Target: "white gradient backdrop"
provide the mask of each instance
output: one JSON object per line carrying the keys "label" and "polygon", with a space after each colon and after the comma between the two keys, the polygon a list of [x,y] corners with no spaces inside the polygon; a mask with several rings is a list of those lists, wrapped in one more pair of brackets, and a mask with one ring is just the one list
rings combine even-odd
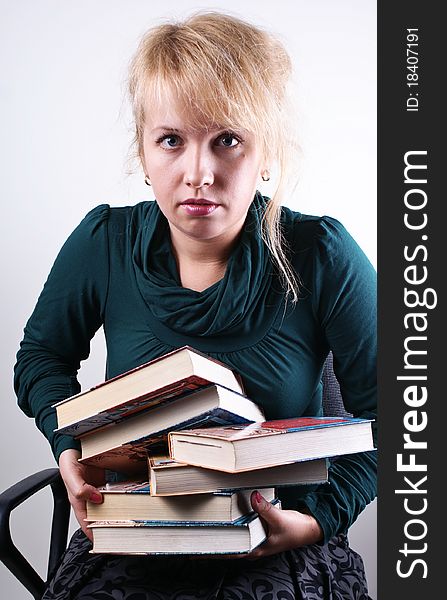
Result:
{"label": "white gradient backdrop", "polygon": [[[30,419],[17,408],[12,386],[12,370],[22,331],[61,244],[89,209],[102,202],[116,206],[136,203],[148,197],[141,171],[128,176],[128,153],[132,132],[125,92],[126,66],[143,31],[165,18],[182,17],[202,8],[227,10],[277,34],[287,46],[294,63],[298,102],[297,123],[302,151],[300,184],[287,204],[294,209],[313,214],[327,214],[342,220],[375,265],[376,259],[376,4],[374,0],[247,0],[209,1],[173,0],[158,2],[147,0],[39,0],[0,0],[0,161],[2,188],[1,278],[2,282],[1,347],[0,491],[34,471],[55,465],[49,447]],[[14,539],[43,575],[49,525],[50,493],[43,492],[13,514]],[[364,556],[372,599],[376,598],[376,502],[371,504],[350,531],[351,545]],[[103,380],[105,350],[101,333],[92,342],[92,353],[79,375],[84,388]],[[14,600],[30,597],[1,564],[0,581],[2,597]]]}

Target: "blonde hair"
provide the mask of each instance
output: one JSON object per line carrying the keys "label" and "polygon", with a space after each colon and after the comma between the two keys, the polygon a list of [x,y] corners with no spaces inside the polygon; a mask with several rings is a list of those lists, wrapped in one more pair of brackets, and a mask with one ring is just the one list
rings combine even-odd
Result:
{"label": "blonde hair", "polygon": [[183,106],[195,121],[191,124],[199,127],[215,125],[236,130],[243,129],[253,133],[260,144],[265,162],[276,160],[278,168],[278,185],[265,211],[262,221],[262,236],[280,273],[287,296],[297,301],[297,278],[286,256],[280,226],[281,199],[290,182],[289,155],[296,150],[294,136],[290,136],[290,116],[286,88],[291,72],[291,61],[283,45],[268,33],[235,17],[215,12],[201,12],[193,15],[182,22],[161,24],[149,30],[143,37],[130,65],[129,76],[129,89],[135,124],[135,144],[139,157],[143,160],[143,135],[148,97],[164,101],[168,89]]}

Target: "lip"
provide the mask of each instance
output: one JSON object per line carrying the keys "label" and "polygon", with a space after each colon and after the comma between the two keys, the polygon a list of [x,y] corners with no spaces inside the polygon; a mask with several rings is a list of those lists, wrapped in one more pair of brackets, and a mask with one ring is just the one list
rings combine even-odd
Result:
{"label": "lip", "polygon": [[180,203],[180,207],[185,211],[188,216],[195,217],[203,217],[207,216],[211,214],[219,208],[219,204],[207,199],[201,198],[190,198]]}
{"label": "lip", "polygon": [[181,205],[213,205],[218,206],[218,204],[217,203],[207,199],[203,198],[189,198],[182,202],[181,201]]}

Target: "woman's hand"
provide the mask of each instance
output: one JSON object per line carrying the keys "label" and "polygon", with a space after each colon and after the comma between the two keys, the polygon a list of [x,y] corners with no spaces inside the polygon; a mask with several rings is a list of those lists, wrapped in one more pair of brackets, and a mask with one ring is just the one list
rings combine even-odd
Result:
{"label": "woman's hand", "polygon": [[277,508],[269,502],[256,490],[251,496],[251,502],[253,510],[257,512],[267,527],[268,533],[268,537],[265,542],[248,555],[248,558],[255,559],[274,554],[301,546],[313,544],[323,539],[323,532],[320,525],[313,516],[293,510],[282,510]]}
{"label": "woman's hand", "polygon": [[60,454],[59,461],[59,469],[68,493],[68,497],[77,519],[83,531],[90,540],[92,540],[92,534],[85,521],[87,515],[86,508],[86,500],[95,503],[101,503],[103,499],[101,494],[96,487],[105,483],[105,473],[104,469],[84,465],[78,462],[78,458],[80,458],[80,451],[72,449],[67,449]]}

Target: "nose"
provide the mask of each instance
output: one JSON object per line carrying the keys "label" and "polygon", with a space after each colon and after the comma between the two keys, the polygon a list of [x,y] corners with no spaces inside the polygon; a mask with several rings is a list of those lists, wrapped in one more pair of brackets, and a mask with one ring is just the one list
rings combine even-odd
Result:
{"label": "nose", "polygon": [[199,189],[202,187],[212,185],[214,181],[214,170],[212,160],[207,151],[198,146],[196,147],[190,147],[185,154],[184,175],[183,180],[186,185],[192,188]]}

